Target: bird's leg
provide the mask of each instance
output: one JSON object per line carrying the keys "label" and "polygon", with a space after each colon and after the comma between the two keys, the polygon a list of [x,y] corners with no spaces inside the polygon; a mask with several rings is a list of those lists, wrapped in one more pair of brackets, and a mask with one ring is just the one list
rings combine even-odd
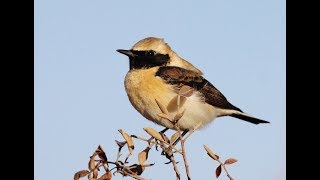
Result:
{"label": "bird's leg", "polygon": [[189,132],[189,134],[183,139],[186,140],[187,140],[188,137],[195,132],[196,129],[193,129],[193,130]]}
{"label": "bird's leg", "polygon": [[170,128],[166,128],[162,130],[158,133],[164,133]]}
{"label": "bird's leg", "polygon": [[189,132],[189,134],[183,139],[185,140],[199,128],[200,128],[201,125],[199,123],[193,130]]}
{"label": "bird's leg", "polygon": [[[184,140],[188,140],[186,139],[190,137],[189,136],[195,132],[200,126],[200,124],[198,124],[193,130],[189,132],[189,130],[184,130],[182,133],[182,138],[185,134],[189,133],[188,134],[184,139]],[[174,147],[180,140],[180,138],[179,136],[177,140],[175,140],[175,142],[173,144]]]}
{"label": "bird's leg", "polygon": [[[178,137],[174,142],[172,145],[174,146],[180,141],[180,137]],[[182,137],[190,131],[188,130],[184,130],[181,135]]]}

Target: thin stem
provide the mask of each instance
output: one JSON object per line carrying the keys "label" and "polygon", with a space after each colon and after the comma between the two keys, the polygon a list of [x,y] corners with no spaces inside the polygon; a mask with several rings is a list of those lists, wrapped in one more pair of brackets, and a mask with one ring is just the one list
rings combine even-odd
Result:
{"label": "thin stem", "polygon": [[[171,144],[164,141],[162,141],[163,143],[167,145],[171,148],[175,150],[177,150],[175,151],[179,153],[182,154],[181,150],[177,149],[174,145],[171,145]],[[147,142],[148,142],[150,141],[144,138],[138,137],[139,136],[135,137],[133,137]],[[155,141],[151,141],[153,142],[150,142],[150,146],[151,145],[159,144]],[[153,136],[152,139],[154,139]],[[152,146],[150,147],[149,145],[150,149]]]}
{"label": "thin stem", "polygon": [[164,143],[170,147],[171,148],[175,150],[177,150],[175,151],[179,153],[182,154],[181,150],[178,149],[174,146],[173,146],[170,144],[164,141],[162,142]]}
{"label": "thin stem", "polygon": [[179,180],[180,180],[180,172],[179,171],[176,163],[173,155],[171,156],[170,157],[170,161],[172,162],[174,170],[176,173],[176,179]]}
{"label": "thin stem", "polygon": [[[189,180],[191,180],[190,175],[189,166],[187,160],[185,148],[185,142],[182,136],[181,130],[180,129],[178,125],[178,121],[181,119],[178,119],[175,123],[174,125],[176,129],[178,132],[180,139],[182,151],[183,158],[186,171],[188,179]],[[177,102],[177,113],[181,112],[180,111],[180,97],[181,99],[180,95],[178,95]]]}
{"label": "thin stem", "polygon": [[119,149],[117,153],[117,157],[115,163],[118,163],[119,159],[121,155],[120,152],[122,150]]}
{"label": "thin stem", "polygon": [[176,179],[179,180],[180,180],[180,173],[178,169],[177,165],[172,152],[172,146],[167,147],[169,148],[165,147],[164,143],[165,143],[164,141],[160,141],[160,146],[166,154],[166,157],[171,160],[169,161],[172,163],[174,170],[176,174]]}
{"label": "thin stem", "polygon": [[153,138],[147,139],[137,136],[131,136],[131,137],[144,141],[148,142]]}
{"label": "thin stem", "polygon": [[180,129],[177,125],[176,123],[175,126],[177,130],[179,133],[179,134],[181,145],[183,158],[186,171],[188,179],[189,180],[191,180],[190,174],[189,167],[187,160],[187,158],[185,148],[185,141],[182,136],[181,133]]}
{"label": "thin stem", "polygon": [[[129,173],[131,171],[128,169],[124,170],[119,170],[115,172],[116,174],[116,172],[123,173],[123,175],[127,175],[135,179],[140,180],[146,180],[146,179],[134,174]],[[129,171],[129,172],[126,172],[126,170]]]}

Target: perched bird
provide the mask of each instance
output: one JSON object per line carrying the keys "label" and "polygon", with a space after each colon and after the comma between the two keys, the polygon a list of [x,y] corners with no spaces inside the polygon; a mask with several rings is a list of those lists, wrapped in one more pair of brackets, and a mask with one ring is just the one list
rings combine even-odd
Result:
{"label": "perched bird", "polygon": [[[118,49],[117,51],[129,57],[130,65],[130,69],[125,78],[125,88],[129,99],[134,108],[147,119],[152,121],[167,128],[174,129],[173,123],[157,115],[162,112],[159,106],[160,103],[165,108],[170,118],[174,117],[177,113],[177,104],[180,108],[186,110],[178,123],[180,129],[186,131],[198,129],[213,121],[216,117],[231,116],[254,124],[265,123],[270,123],[267,121],[259,119],[245,113],[235,106],[228,102],[224,95],[207,80],[202,76],[202,72],[187,61],[177,55],[162,38],[149,37],[139,41],[129,50]],[[178,103],[177,96],[178,92],[184,87],[192,92],[190,96],[183,98]]]}

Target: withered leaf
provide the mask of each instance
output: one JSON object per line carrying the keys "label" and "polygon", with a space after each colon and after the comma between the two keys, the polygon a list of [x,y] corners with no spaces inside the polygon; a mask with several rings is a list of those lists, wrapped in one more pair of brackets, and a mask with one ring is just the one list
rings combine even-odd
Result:
{"label": "withered leaf", "polygon": [[117,144],[119,148],[120,151],[121,149],[126,143],[126,141],[121,142],[116,140],[115,141]]}
{"label": "withered leaf", "polygon": [[168,120],[171,121],[170,117],[166,114],[162,113],[161,113],[156,114],[160,117]]}
{"label": "withered leaf", "polygon": [[221,163],[216,169],[215,174],[216,172],[216,174],[217,179],[220,175],[222,170],[221,165]]}
{"label": "withered leaf", "polygon": [[80,178],[85,176],[90,173],[88,170],[80,170],[82,171],[77,171],[79,172],[75,173],[74,177],[74,180],[78,180]]}
{"label": "withered leaf", "polygon": [[147,148],[143,150],[143,151],[138,154],[138,161],[140,165],[144,164],[144,163],[148,158],[148,153],[150,149],[150,147],[147,147]]}
{"label": "withered leaf", "polygon": [[219,156],[215,154],[215,155],[217,158],[218,160],[219,158]]}
{"label": "withered leaf", "polygon": [[169,114],[168,110],[166,109],[164,105],[160,103],[156,98],[155,100],[162,113],[167,114]]}
{"label": "withered leaf", "polygon": [[146,164],[140,165],[143,167],[149,167],[154,165],[156,163],[151,163],[153,164]]}
{"label": "withered leaf", "polygon": [[173,161],[169,160],[171,161],[164,163],[165,164],[169,164]]}
{"label": "withered leaf", "polygon": [[139,138],[135,135],[131,135],[131,137],[135,138]]}
{"label": "withered leaf", "polygon": [[170,112],[176,112],[178,109],[178,107],[182,107],[185,103],[187,99],[185,98],[187,97],[179,96],[178,95],[176,96],[170,100],[170,101],[167,106],[167,110]]}
{"label": "withered leaf", "polygon": [[212,152],[214,151],[211,151],[205,144],[204,146],[205,150],[206,150],[208,155],[215,160],[218,160],[219,158],[220,157],[216,155]]}
{"label": "withered leaf", "polygon": [[159,132],[153,129],[154,128],[146,127],[148,128],[143,128],[147,133],[156,139],[160,141],[164,141],[162,137]]}
{"label": "withered leaf", "polygon": [[126,140],[130,154],[132,154],[132,152],[134,148],[134,143],[131,136],[130,136],[125,132],[121,129],[117,130],[122,134],[123,138]]}
{"label": "withered leaf", "polygon": [[176,114],[174,118],[174,121],[177,121],[181,119],[181,118],[184,114],[186,109],[183,110],[183,111]]}
{"label": "withered leaf", "polygon": [[176,141],[179,136],[179,132],[178,131],[172,135],[170,139],[170,142],[173,143],[175,142],[175,139]]}
{"label": "withered leaf", "polygon": [[111,171],[109,171],[104,174],[99,178],[97,179],[100,180],[111,180],[112,179],[112,175]]}
{"label": "withered leaf", "polygon": [[129,166],[131,171],[136,174],[139,175],[141,175],[145,168],[146,167],[144,167],[140,165],[135,164],[130,166]]}
{"label": "withered leaf", "polygon": [[232,158],[227,159],[224,163],[225,164],[232,164],[238,161],[236,160],[238,159]]}
{"label": "withered leaf", "polygon": [[107,162],[107,157],[104,151],[100,145],[99,145],[96,151],[96,152],[101,160],[103,161],[101,162]]}
{"label": "withered leaf", "polygon": [[178,93],[180,96],[186,97],[190,97],[193,93],[193,88],[189,87],[191,86],[185,86],[185,85],[181,87]]}

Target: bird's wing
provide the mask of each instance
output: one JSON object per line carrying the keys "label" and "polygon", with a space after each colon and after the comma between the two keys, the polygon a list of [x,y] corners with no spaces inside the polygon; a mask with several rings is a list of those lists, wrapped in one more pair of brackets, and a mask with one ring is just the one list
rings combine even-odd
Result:
{"label": "bird's wing", "polygon": [[208,81],[197,73],[193,71],[178,67],[174,66],[165,66],[159,68],[155,75],[160,77],[165,81],[170,84],[175,85],[186,85],[191,87],[200,92],[204,98],[206,103],[210,104],[210,105],[224,109],[229,109],[236,110],[242,112],[240,109],[234,106],[230,103],[227,100],[223,94]]}

